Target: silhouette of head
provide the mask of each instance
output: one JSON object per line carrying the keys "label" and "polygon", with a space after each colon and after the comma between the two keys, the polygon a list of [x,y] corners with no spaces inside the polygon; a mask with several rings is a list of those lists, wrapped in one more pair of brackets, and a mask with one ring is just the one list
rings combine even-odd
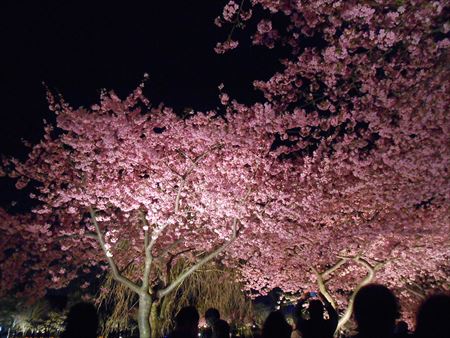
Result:
{"label": "silhouette of head", "polygon": [[205,315],[205,319],[208,326],[212,327],[214,323],[220,319],[220,312],[215,308],[210,308],[206,310]]}
{"label": "silhouette of head", "polygon": [[90,338],[97,338],[98,322],[98,318],[97,311],[93,304],[84,302],[75,305],[71,308],[68,314],[66,322],[66,329],[62,337],[67,338],[77,338],[81,337]]}
{"label": "silhouette of head", "polygon": [[212,333],[212,338],[229,338],[230,336],[230,328],[227,322],[219,319],[213,324],[212,328],[213,334]]}
{"label": "silhouette of head", "polygon": [[396,326],[396,333],[399,334],[406,334],[408,331],[408,324],[404,321],[399,321]]}
{"label": "silhouette of head", "polygon": [[393,293],[385,286],[374,284],[370,284],[360,289],[357,294],[354,301],[354,316],[357,323],[359,332],[365,334],[372,334],[387,335],[393,333],[395,326],[395,321],[399,314],[399,310],[397,300]]}
{"label": "silhouette of head", "polygon": [[291,328],[281,311],[275,311],[270,313],[265,322],[263,327],[262,338],[289,338],[291,333]]}
{"label": "silhouette of head", "polygon": [[180,333],[184,333],[187,337],[192,336],[196,336],[198,332],[199,314],[197,310],[194,306],[189,306],[181,308],[175,318],[175,322],[176,330]]}
{"label": "silhouette of head", "polygon": [[323,318],[324,309],[323,305],[321,301],[316,299],[310,301],[308,310],[310,315],[310,319],[315,320],[322,320]]}
{"label": "silhouette of head", "polygon": [[431,296],[423,302],[419,309],[417,316],[416,329],[415,335],[419,338],[447,338],[450,331],[450,295],[440,294]]}

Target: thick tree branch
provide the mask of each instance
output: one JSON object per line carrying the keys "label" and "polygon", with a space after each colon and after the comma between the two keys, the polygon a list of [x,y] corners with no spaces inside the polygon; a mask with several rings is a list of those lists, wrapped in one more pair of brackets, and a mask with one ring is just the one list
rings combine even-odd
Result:
{"label": "thick tree branch", "polygon": [[182,190],[184,187],[186,179],[184,178],[183,177],[180,181],[178,188],[178,189],[175,202],[175,213],[178,213],[179,210],[180,200]]}
{"label": "thick tree branch", "polygon": [[144,250],[145,256],[144,269],[142,279],[142,290],[146,292],[150,291],[149,290],[149,278],[153,257],[152,258],[151,248],[149,242],[149,225],[146,218],[146,215],[141,211],[140,213],[144,231]]}
{"label": "thick tree branch", "polygon": [[172,243],[163,249],[161,251],[157,256],[156,259],[160,259],[161,258],[166,254],[168,253],[173,249],[179,244],[182,242],[182,239],[178,239],[178,240]]}
{"label": "thick tree branch", "polygon": [[82,235],[79,234],[65,235],[57,237],[56,238],[57,240],[61,240],[73,238],[77,238],[84,237],[93,239],[98,240],[98,237],[96,233],[88,232],[87,232]]}
{"label": "thick tree branch", "polygon": [[176,288],[179,284],[183,282],[185,278],[192,274],[195,271],[203,265],[211,260],[227,249],[235,240],[237,237],[238,232],[237,231],[237,221],[236,217],[233,221],[233,231],[232,235],[230,239],[215,250],[200,260],[190,268],[184,272],[179,276],[167,287],[161,290],[159,290],[157,294],[158,298],[162,298]]}
{"label": "thick tree branch", "polygon": [[[346,258],[341,258],[337,263],[325,271],[321,273],[324,280],[328,279],[330,275],[336,271],[338,269],[349,260]],[[326,281],[325,282],[326,284]]]}
{"label": "thick tree branch", "polygon": [[349,300],[347,308],[343,316],[339,320],[336,330],[336,332],[345,325],[345,324],[350,318],[353,311],[353,306],[355,297],[359,290],[364,286],[370,283],[374,279],[376,271],[380,269],[386,262],[378,263],[373,267],[368,261],[363,258],[357,256],[352,259],[353,261],[361,265],[367,269],[367,274],[359,284],[355,288]]}
{"label": "thick tree branch", "polygon": [[89,207],[89,212],[97,234],[97,238],[101,248],[104,253],[106,257],[112,273],[112,277],[117,281],[123,284],[129,288],[133,291],[139,294],[141,290],[138,285],[137,285],[127,278],[121,275],[113,259],[112,258],[111,254],[106,248],[105,244],[104,239],[99,226],[97,222],[95,212],[92,206]]}
{"label": "thick tree branch", "polygon": [[336,304],[333,298],[330,294],[326,286],[327,281],[326,279],[335,271],[348,261],[348,259],[346,258],[341,258],[338,262],[324,272],[320,272],[316,269],[313,267],[312,269],[315,274],[316,275],[319,288],[320,291],[332,306],[336,309]]}

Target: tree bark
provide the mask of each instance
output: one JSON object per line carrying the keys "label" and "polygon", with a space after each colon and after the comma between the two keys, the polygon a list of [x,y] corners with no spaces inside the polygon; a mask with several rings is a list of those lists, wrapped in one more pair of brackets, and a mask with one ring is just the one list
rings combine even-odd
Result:
{"label": "tree bark", "polygon": [[158,301],[154,301],[151,306],[150,319],[151,333],[151,337],[154,338],[158,338],[158,330],[159,332],[158,324],[158,320],[160,308],[160,302]]}
{"label": "tree bark", "polygon": [[351,317],[353,310],[353,306],[356,295],[361,288],[370,283],[371,283],[375,276],[376,271],[383,265],[382,263],[376,264],[378,265],[373,266],[366,260],[360,257],[355,257],[353,261],[361,265],[367,269],[367,274],[365,278],[363,278],[353,291],[348,303],[347,309],[339,321],[335,332],[338,332],[348,321]]}
{"label": "tree bark", "polygon": [[151,338],[151,334],[152,330],[149,319],[150,319],[150,314],[152,305],[152,301],[150,295],[146,293],[140,293],[139,296],[138,320],[139,334],[141,338]]}
{"label": "tree bark", "polygon": [[350,318],[353,311],[353,305],[355,297],[358,291],[364,286],[370,283],[374,279],[376,271],[385,263],[379,263],[373,266],[366,260],[361,257],[357,256],[355,257],[340,257],[340,261],[324,272],[320,272],[313,267],[312,269],[316,275],[320,291],[327,299],[333,307],[337,312],[337,307],[334,300],[328,291],[326,284],[329,280],[330,275],[338,269],[349,260],[351,260],[360,265],[364,267],[367,271],[367,275],[358,284],[353,291],[348,303],[347,309],[339,320],[335,332],[335,336],[343,326],[347,323]]}

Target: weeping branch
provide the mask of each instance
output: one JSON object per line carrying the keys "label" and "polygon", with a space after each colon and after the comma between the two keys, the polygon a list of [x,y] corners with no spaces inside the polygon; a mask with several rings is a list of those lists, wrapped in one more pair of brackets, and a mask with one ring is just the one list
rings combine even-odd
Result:
{"label": "weeping branch", "polygon": [[[98,293],[97,299],[98,307],[103,307],[111,309],[113,311],[108,314],[102,328],[102,335],[107,337],[112,333],[129,329],[133,329],[132,320],[135,319],[135,312],[137,312],[137,306],[138,300],[137,294],[121,283],[117,283],[110,272],[105,277],[101,285],[100,290],[104,290]],[[138,269],[135,264],[129,264],[122,272],[124,276],[129,277],[133,276],[137,271]]]}
{"label": "weeping branch", "polygon": [[[204,313],[208,308],[213,307],[217,308],[223,317],[235,323],[246,323],[252,318],[252,301],[246,298],[242,290],[242,284],[236,282],[237,277],[234,271],[210,261],[190,275],[169,294],[157,302],[152,303],[158,305],[154,312],[157,317],[156,326],[152,328],[161,337],[171,330],[173,323],[172,318],[183,306],[195,305],[200,313]],[[128,288],[119,283],[115,283],[110,273],[108,273],[101,287],[105,291],[100,293],[97,299],[102,305],[113,310],[108,317],[102,332],[103,336],[119,331],[133,328],[133,322],[136,318],[136,295]],[[178,276],[191,267],[192,263],[185,259],[178,259],[173,265],[168,277],[168,282],[174,281]],[[124,276],[131,276],[137,272],[138,266],[132,265],[124,272]]]}
{"label": "weeping branch", "polygon": [[170,285],[165,288],[158,291],[157,294],[158,298],[162,298],[173,290],[187,277],[197,270],[206,263],[210,261],[224,251],[234,242],[237,237],[237,217],[233,221],[233,230],[231,238],[226,242],[220,246],[215,250],[201,259],[195,264],[176,278]]}

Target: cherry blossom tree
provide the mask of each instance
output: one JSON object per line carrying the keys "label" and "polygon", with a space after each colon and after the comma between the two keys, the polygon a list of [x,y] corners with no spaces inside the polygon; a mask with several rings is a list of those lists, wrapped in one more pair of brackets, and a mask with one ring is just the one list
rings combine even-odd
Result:
{"label": "cherry blossom tree", "polygon": [[[52,249],[60,249],[63,272],[60,277],[51,263],[46,279],[71,280],[68,271],[108,265],[115,279],[137,293],[140,299],[140,330],[143,337],[150,335],[149,317],[152,306],[173,289],[190,273],[209,260],[220,256],[224,263],[240,268],[242,279],[250,292],[264,293],[277,286],[288,292],[319,287],[339,308],[351,302],[353,290],[370,281],[379,281],[396,289],[405,300],[416,296],[418,288],[449,287],[449,194],[448,177],[449,151],[448,90],[449,7],[444,1],[314,1],[254,0],[250,3],[230,1],[215,22],[230,32],[227,40],[215,47],[219,54],[239,46],[235,36],[239,29],[257,20],[252,40],[254,44],[269,48],[281,46],[288,51],[282,62],[283,69],[266,81],[256,80],[253,85],[264,94],[265,101],[247,105],[237,102],[221,87],[222,110],[193,114],[181,120],[169,107],[150,107],[140,87],[123,101],[113,93],[103,93],[99,105],[75,109],[49,95],[50,106],[57,114],[57,128],[47,125],[44,140],[36,145],[25,162],[13,161],[9,165],[21,188],[31,179],[38,187],[34,196],[42,204],[34,211],[41,225],[49,224],[43,235],[52,232]],[[165,277],[166,262],[184,255],[194,261],[193,267],[168,286]],[[134,276],[124,277],[121,272],[131,261],[141,267]],[[343,313],[342,325],[350,314]]]}
{"label": "cherry blossom tree", "polygon": [[[318,287],[331,299],[330,291],[343,307],[351,298],[352,291],[371,281],[379,281],[392,287],[406,303],[417,296],[417,280],[426,289],[431,286],[449,289],[449,187],[448,183],[449,147],[448,93],[449,89],[449,6],[445,1],[325,1],[277,1],[256,0],[249,2],[229,1],[215,23],[230,32],[226,41],[216,45],[216,52],[223,53],[239,46],[236,32],[242,27],[255,25],[256,29],[251,37],[253,44],[269,48],[280,47],[288,52],[281,61],[283,69],[267,80],[254,82],[255,87],[264,93],[266,107],[275,115],[290,115],[292,119],[279,134],[274,145],[287,158],[293,158],[298,167],[287,180],[292,190],[281,231],[255,240],[259,242],[243,261],[242,272],[249,289],[265,292],[277,286],[289,292]],[[253,111],[258,105],[243,108],[225,95],[228,110]],[[351,305],[341,319],[341,326],[350,317]],[[261,211],[261,219],[271,218],[271,212]],[[272,201],[268,199],[264,205],[269,206]]]}
{"label": "cherry blossom tree", "polygon": [[[100,102],[87,109],[83,108],[73,109],[62,99],[55,99],[49,92],[50,109],[56,112],[56,128],[48,124],[42,141],[33,147],[26,161],[11,160],[5,166],[12,176],[18,177],[17,187],[22,188],[31,180],[36,187],[35,192],[30,195],[41,203],[33,211],[41,226],[34,230],[29,222],[23,225],[24,231],[39,233],[47,242],[34,242],[44,251],[53,251],[55,255],[45,253],[47,260],[42,261],[40,268],[47,266],[40,278],[47,278],[48,283],[41,279],[31,287],[60,287],[75,277],[77,272],[89,273],[96,265],[105,270],[107,265],[114,279],[139,295],[139,329],[142,337],[148,337],[151,333],[149,322],[152,310],[164,296],[171,292],[190,274],[207,262],[221,254],[239,240],[245,243],[247,238],[260,237],[271,227],[279,227],[275,215],[282,214],[284,199],[272,203],[274,218],[269,222],[262,223],[258,214],[264,199],[271,195],[273,200],[288,194],[290,190],[286,180],[290,171],[295,169],[292,162],[279,160],[279,151],[270,151],[277,126],[285,126],[287,122],[284,116],[274,116],[270,121],[264,105],[247,114],[207,112],[194,114],[183,119],[165,106],[151,107],[149,102],[142,94],[143,84],[123,101],[112,92],[102,94]],[[192,261],[191,266],[168,284],[170,269],[177,258],[184,256]],[[122,272],[130,263],[141,268],[134,269],[134,275],[125,276]],[[16,270],[2,269],[4,274],[15,274]],[[236,251],[229,259],[233,256],[238,259],[239,255]],[[6,227],[17,229],[16,225]],[[88,287],[88,281],[81,286]]]}
{"label": "cherry blossom tree", "polygon": [[[43,273],[53,261],[57,261],[63,257],[64,253],[60,251],[49,250],[54,241],[51,229],[51,218],[44,218],[40,216],[28,215],[18,215],[14,216],[8,213],[4,210],[0,208],[0,228],[2,236],[0,243],[0,264],[1,268],[0,273],[0,296],[6,296],[10,291],[26,299],[32,296],[36,298],[42,297],[45,293],[45,289],[40,287],[34,288],[27,288],[31,278],[36,286],[46,284],[46,279]],[[75,278],[74,272],[67,271],[62,267],[55,266],[48,277],[57,288],[60,284],[60,280],[58,276],[61,274],[70,274],[71,278]]]}

